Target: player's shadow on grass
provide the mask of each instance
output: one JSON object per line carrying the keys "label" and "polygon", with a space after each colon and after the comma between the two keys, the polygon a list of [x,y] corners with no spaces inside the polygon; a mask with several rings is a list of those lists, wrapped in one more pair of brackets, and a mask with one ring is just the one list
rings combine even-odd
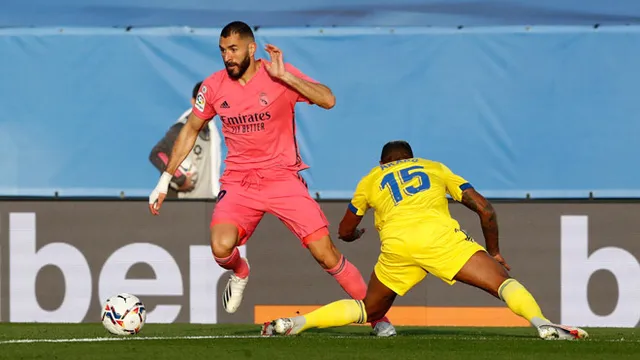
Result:
{"label": "player's shadow on grass", "polygon": [[261,326],[256,326],[255,328],[251,329],[247,329],[231,331],[228,332],[228,335],[237,336],[253,336],[260,335],[261,331]]}
{"label": "player's shadow on grass", "polygon": [[[489,329],[485,330],[472,329],[468,328],[432,328],[426,327],[420,328],[412,327],[408,328],[398,327],[397,330],[399,337],[410,336],[423,336],[427,337],[431,336],[435,339],[442,336],[449,337],[490,338],[494,337],[519,339],[520,338],[530,338],[536,334],[529,334],[523,334],[516,331],[510,333],[508,330],[501,332],[493,331]],[[364,330],[347,327],[345,328],[321,329],[314,329],[304,332],[310,334],[315,334],[323,336],[350,337],[371,337],[371,329]]]}
{"label": "player's shadow on grass", "polygon": [[[524,334],[516,329],[512,333],[507,329],[502,329],[502,331],[497,331],[490,329],[456,328],[457,327],[445,328],[415,327],[397,327],[398,336],[425,336],[427,337],[432,336],[436,339],[441,336],[451,337],[488,338],[494,337],[505,338],[530,338],[537,334]],[[371,329],[363,327],[359,328],[353,327],[343,327],[341,328],[315,329],[311,329],[305,332],[305,334],[335,337],[371,337]],[[260,334],[261,326],[256,326],[253,330],[246,329],[233,331],[229,333],[230,335],[241,336],[255,336]]]}
{"label": "player's shadow on grass", "polygon": [[529,338],[538,334],[533,333],[528,335],[516,332],[502,331],[504,332],[498,332],[488,329],[481,329],[457,328],[453,327],[449,328],[433,328],[426,327],[422,328],[408,328],[406,329],[398,328],[398,335],[415,336],[449,336],[456,337],[454,336],[467,337],[490,337],[513,338]]}

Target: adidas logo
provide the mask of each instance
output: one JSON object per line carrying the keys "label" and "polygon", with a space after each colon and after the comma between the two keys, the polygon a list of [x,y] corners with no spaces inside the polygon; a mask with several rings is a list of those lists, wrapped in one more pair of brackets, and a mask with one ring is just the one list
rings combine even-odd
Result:
{"label": "adidas logo", "polygon": [[229,104],[225,101],[223,101],[223,102],[220,106],[221,108],[225,108],[226,109],[230,108]]}

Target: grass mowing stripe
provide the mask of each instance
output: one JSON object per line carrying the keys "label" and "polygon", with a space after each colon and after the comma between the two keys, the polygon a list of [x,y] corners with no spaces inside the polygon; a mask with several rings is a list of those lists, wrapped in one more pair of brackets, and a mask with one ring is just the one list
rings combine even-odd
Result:
{"label": "grass mowing stripe", "polygon": [[[137,336],[125,337],[107,337],[85,338],[51,339],[17,339],[0,341],[0,345],[9,344],[49,343],[76,343],[97,342],[120,341],[138,341],[161,340],[204,340],[227,339],[244,339],[267,338],[259,335],[207,335],[201,336],[150,337]],[[526,338],[503,338],[487,337],[445,336],[447,337],[439,336],[431,337],[430,335],[429,340],[453,340],[476,341],[543,341],[537,337]],[[638,343],[640,340],[610,339],[588,339],[577,341],[582,342],[621,342]],[[356,336],[327,336],[323,338],[344,339],[385,339],[383,338]],[[272,338],[288,338],[280,336]],[[561,340],[546,340],[549,341],[563,341]],[[411,336],[415,338],[420,338],[420,336]]]}
{"label": "grass mowing stripe", "polygon": [[132,341],[155,340],[192,340],[215,339],[238,339],[259,338],[263,337],[259,335],[254,336],[250,335],[221,335],[217,336],[187,336],[165,337],[109,337],[87,338],[54,339],[20,339],[0,341],[0,345],[5,344],[36,343],[68,343],[91,342],[120,341]]}

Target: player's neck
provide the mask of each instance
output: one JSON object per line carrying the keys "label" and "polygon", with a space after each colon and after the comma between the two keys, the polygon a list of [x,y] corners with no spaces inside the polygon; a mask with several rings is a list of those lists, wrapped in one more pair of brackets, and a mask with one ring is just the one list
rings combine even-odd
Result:
{"label": "player's neck", "polygon": [[261,66],[261,62],[259,61],[253,61],[252,63],[247,69],[243,75],[238,81],[243,86],[247,84],[257,73]]}

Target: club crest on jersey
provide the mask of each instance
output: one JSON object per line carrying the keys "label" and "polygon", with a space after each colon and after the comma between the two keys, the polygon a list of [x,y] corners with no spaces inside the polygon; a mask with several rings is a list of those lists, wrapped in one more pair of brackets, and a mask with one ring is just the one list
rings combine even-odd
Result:
{"label": "club crest on jersey", "polygon": [[259,98],[260,104],[263,106],[267,106],[269,103],[269,101],[267,96],[263,91],[261,94],[260,92]]}
{"label": "club crest on jersey", "polygon": [[203,94],[202,93],[198,93],[195,103],[195,108],[202,112],[203,112],[205,107],[205,99]]}

